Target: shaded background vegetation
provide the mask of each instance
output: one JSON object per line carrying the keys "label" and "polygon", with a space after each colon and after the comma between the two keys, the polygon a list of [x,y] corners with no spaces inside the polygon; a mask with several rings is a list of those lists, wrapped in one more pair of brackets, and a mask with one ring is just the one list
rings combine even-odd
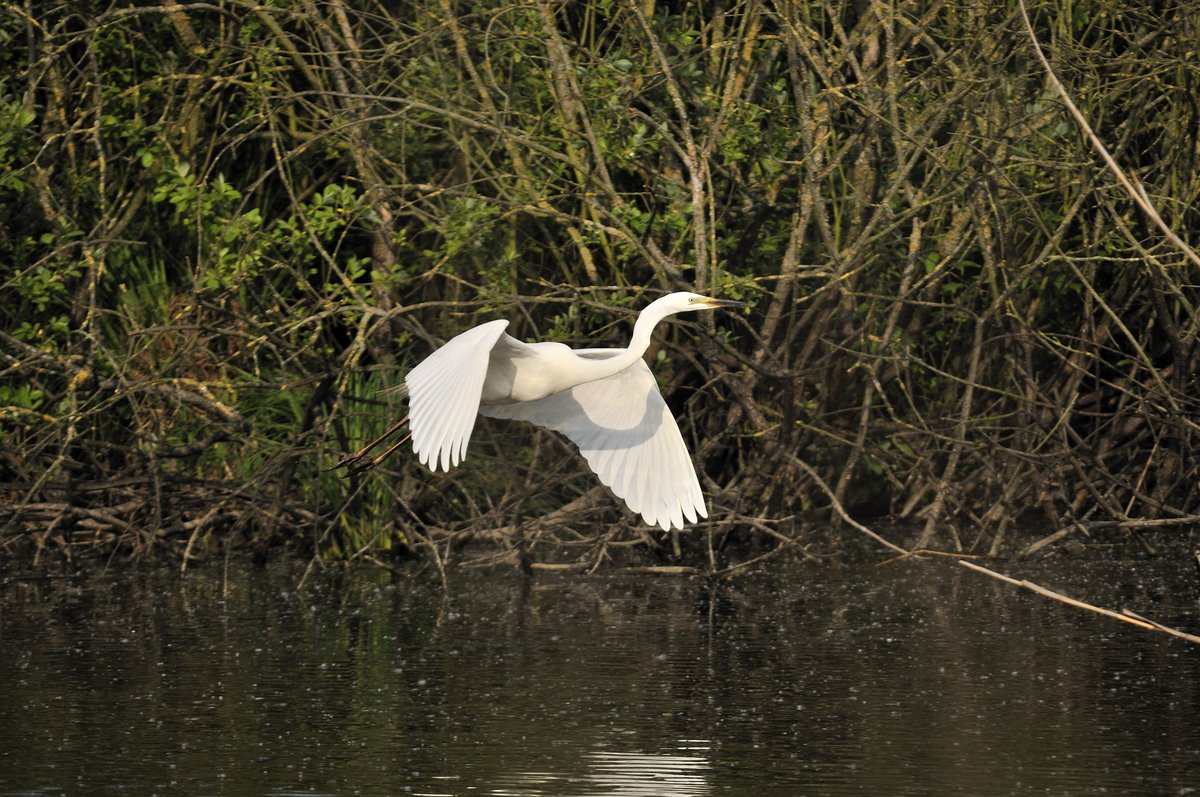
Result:
{"label": "shaded background vegetation", "polygon": [[[204,556],[230,542],[263,552],[281,542],[333,556],[425,547],[440,557],[459,541],[490,540],[506,555],[551,541],[590,566],[631,545],[698,567],[715,568],[798,543],[820,553],[839,544],[826,520],[866,523],[903,545],[1011,554],[1069,540],[1138,538],[1147,548],[1188,538],[1197,517],[1197,268],[1141,214],[1062,107],[1013,5],[958,2],[349,2],[26,2],[0,6],[0,546]],[[680,535],[649,532],[597,484],[566,442],[523,426],[481,422],[466,466],[435,478],[406,455],[365,479],[323,470],[404,411],[384,389],[446,337],[484,320],[507,317],[517,337],[624,345],[633,311],[672,288],[751,300],[752,312],[668,325],[651,359],[693,452],[710,505],[710,521]],[[1173,229],[1186,239],[1197,223],[1200,11],[1193,3],[1038,3],[1029,3],[1033,28],[1078,107]]]}

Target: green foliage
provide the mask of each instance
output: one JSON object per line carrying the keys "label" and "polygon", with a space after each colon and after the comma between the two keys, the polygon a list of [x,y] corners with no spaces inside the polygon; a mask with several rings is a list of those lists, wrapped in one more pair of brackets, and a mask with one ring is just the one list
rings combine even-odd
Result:
{"label": "green foliage", "polygon": [[[1111,180],[1047,83],[1012,6],[918,4],[902,9],[846,4],[518,4],[481,0],[464,4],[390,3],[165,5],[127,10],[89,1],[0,16],[0,403],[0,432],[23,458],[0,461],[4,479],[45,488],[28,502],[49,506],[74,479],[109,485],[155,473],[137,521],[180,547],[250,529],[259,545],[283,539],[342,556],[419,540],[379,518],[432,529],[504,527],[581,497],[587,481],[537,478],[564,462],[547,436],[518,436],[504,454],[472,442],[480,467],[434,477],[404,458],[384,477],[350,481],[320,468],[378,432],[396,407],[378,394],[438,340],[488,318],[507,317],[518,336],[620,345],[630,315],[663,290],[695,288],[755,304],[752,310],[662,336],[663,377],[690,441],[706,441],[700,464],[710,482],[731,488],[721,511],[763,518],[767,506],[786,532],[794,514],[777,482],[804,486],[803,508],[865,494],[899,512],[941,518],[1038,503],[1022,452],[1037,451],[1038,480],[1058,483],[1074,450],[1102,451],[1106,512],[1195,513],[1197,481],[1164,453],[1195,447],[1186,418],[1194,409],[1195,278]],[[1029,4],[1036,32],[1087,118],[1178,230],[1196,230],[1195,79],[1185,38],[1143,32],[1195,29],[1197,11],[1185,5],[1061,9],[1044,1]],[[801,468],[800,457],[818,466],[832,498]],[[98,508],[131,499],[96,489]]]}
{"label": "green foliage", "polygon": [[0,162],[8,167],[0,175],[0,192],[12,192],[12,198],[20,197],[29,187],[27,179],[18,166],[27,160],[32,149],[36,144],[36,132],[34,128],[36,113],[15,100],[6,98],[0,101]]}

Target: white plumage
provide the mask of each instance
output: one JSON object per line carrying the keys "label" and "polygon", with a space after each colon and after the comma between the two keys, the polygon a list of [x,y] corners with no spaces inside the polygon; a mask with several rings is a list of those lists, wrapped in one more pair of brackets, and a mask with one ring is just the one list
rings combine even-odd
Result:
{"label": "white plumage", "polygon": [[707,516],[701,489],[687,449],[675,421],[658,390],[653,374],[641,359],[613,376],[581,384],[539,400],[480,406],[479,413],[488,417],[526,420],[565,435],[577,446],[596,476],[649,525],[683,528],[685,515],[690,523]]}
{"label": "white plumage", "polygon": [[[736,302],[683,292],[666,295],[647,306],[638,317],[630,345],[624,349],[572,349],[554,342],[524,343],[506,334],[507,321],[491,321],[457,335],[411,370],[405,379],[409,400],[409,425],[415,454],[433,470],[448,470],[464,459],[477,416],[523,420],[563,434],[575,444],[599,479],[649,524],[671,529],[707,516],[704,500],[686,445],[642,355],[649,346],[651,333],[659,321],[675,313],[742,305]],[[403,420],[378,440],[338,464],[352,465],[403,424]],[[394,446],[366,466],[377,464],[398,446]]]}

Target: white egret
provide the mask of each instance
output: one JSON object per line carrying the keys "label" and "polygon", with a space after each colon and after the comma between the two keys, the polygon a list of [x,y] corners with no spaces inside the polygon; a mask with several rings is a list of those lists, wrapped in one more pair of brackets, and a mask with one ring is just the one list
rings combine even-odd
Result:
{"label": "white egret", "polygon": [[741,302],[712,298],[688,292],[675,292],[653,301],[638,316],[628,348],[572,349],[559,342],[524,343],[506,334],[507,320],[490,321],[455,336],[412,369],[405,378],[410,414],[373,442],[337,463],[360,471],[376,466],[404,443],[408,435],[376,457],[363,461],[368,453],[408,422],[414,453],[434,471],[450,469],[464,458],[477,415],[522,420],[562,433],[576,445],[601,482],[650,525],[669,530],[707,516],[703,497],[686,445],[643,356],[649,346],[653,329],[664,318],[682,312],[744,306]]}

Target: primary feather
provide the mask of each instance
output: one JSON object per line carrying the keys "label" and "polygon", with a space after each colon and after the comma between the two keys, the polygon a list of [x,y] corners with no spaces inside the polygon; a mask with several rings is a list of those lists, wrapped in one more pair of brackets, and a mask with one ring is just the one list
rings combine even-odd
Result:
{"label": "primary feather", "polygon": [[508,322],[501,320],[487,323],[467,331],[453,338],[410,371],[405,380],[409,395],[409,420],[414,451],[422,464],[426,464],[433,470],[448,470],[459,463],[465,454],[478,410],[490,354],[498,338],[503,334]]}

